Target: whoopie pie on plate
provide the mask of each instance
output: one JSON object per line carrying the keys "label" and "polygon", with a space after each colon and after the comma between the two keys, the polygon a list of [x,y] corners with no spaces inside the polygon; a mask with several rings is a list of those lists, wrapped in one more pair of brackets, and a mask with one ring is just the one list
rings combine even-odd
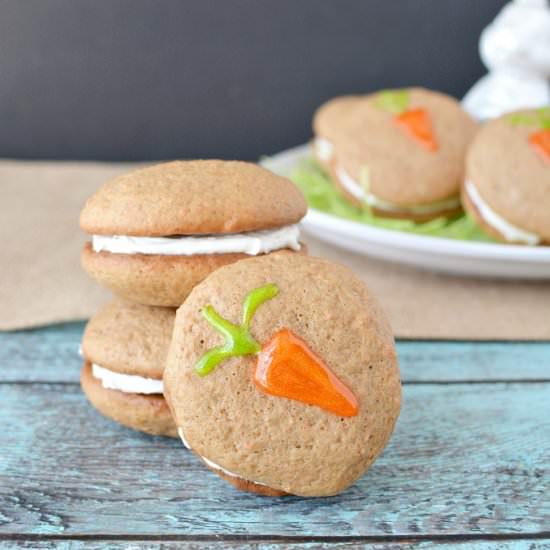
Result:
{"label": "whoopie pie on plate", "polygon": [[345,96],[332,99],[318,109],[313,119],[314,141],[314,154],[344,196],[357,207],[370,209],[378,216],[408,219],[420,222],[443,216],[450,217],[461,212],[460,191],[464,173],[464,159],[467,147],[476,130],[476,124],[462,109],[458,101],[444,94],[420,88],[393,89],[362,96]]}
{"label": "whoopie pie on plate", "polygon": [[466,174],[462,195],[465,208],[489,234],[505,242],[529,245],[550,244],[550,108],[517,111],[504,115],[485,124],[471,145],[467,157]]}

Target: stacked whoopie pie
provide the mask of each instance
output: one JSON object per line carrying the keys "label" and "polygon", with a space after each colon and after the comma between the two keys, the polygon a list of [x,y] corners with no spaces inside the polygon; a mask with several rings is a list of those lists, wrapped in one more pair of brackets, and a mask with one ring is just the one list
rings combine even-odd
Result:
{"label": "stacked whoopie pie", "polygon": [[162,378],[177,309],[196,285],[219,267],[250,256],[261,256],[279,252],[303,252],[297,224],[306,212],[306,203],[300,192],[290,181],[254,164],[232,161],[205,160],[201,161],[179,161],[152,166],[116,178],[106,183],[87,201],[80,218],[81,229],[93,236],[82,252],[81,261],[85,270],[101,284],[112,290],[117,298],[98,312],[87,325],[82,342],[83,367],[81,375],[81,385],[90,402],[103,414],[128,427],[152,434],[176,436],[177,431],[164,397]]}
{"label": "stacked whoopie pie", "polygon": [[100,309],[87,325],[82,339],[82,353],[85,362],[81,372],[81,385],[86,395],[95,408],[108,417],[126,426],[154,435],[177,436],[177,431],[164,397],[162,377],[172,333],[176,309],[142,305],[116,299]]}
{"label": "stacked whoopie pie", "polygon": [[82,386],[91,403],[105,415],[129,427],[153,434],[176,436],[214,472],[238,488],[266,495],[326,496],[336,494],[356,482],[387,444],[400,411],[401,389],[393,335],[378,302],[363,282],[345,267],[302,254],[296,225],[306,212],[306,203],[292,183],[255,165],[240,162],[188,161],[150,167],[115,179],[105,184],[87,203],[81,215],[81,227],[93,236],[82,252],[82,265],[92,276],[120,296],[93,316],[86,328],[81,349],[85,360],[81,378]]}

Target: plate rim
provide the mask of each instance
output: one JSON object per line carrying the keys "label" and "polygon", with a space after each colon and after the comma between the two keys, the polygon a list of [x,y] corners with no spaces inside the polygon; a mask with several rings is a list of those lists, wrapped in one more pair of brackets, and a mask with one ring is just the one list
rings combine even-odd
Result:
{"label": "plate rim", "polygon": [[[305,226],[312,225],[334,226],[358,240],[369,238],[379,244],[386,244],[417,251],[436,253],[456,257],[471,257],[498,260],[516,260],[528,261],[532,263],[550,263],[550,246],[531,246],[500,243],[488,243],[409,233],[401,231],[377,227],[344,218],[318,210],[308,205],[308,211],[302,222]],[[276,166],[282,163],[286,164],[303,159],[310,150],[310,143],[305,143],[279,152],[260,161],[262,165],[276,172],[281,173]]]}

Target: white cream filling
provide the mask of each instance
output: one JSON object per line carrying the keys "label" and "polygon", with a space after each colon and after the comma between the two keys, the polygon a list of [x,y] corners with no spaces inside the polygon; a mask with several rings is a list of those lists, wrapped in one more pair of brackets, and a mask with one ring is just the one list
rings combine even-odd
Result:
{"label": "white cream filling", "polygon": [[[199,457],[207,464],[214,469],[218,470],[224,473],[229,476],[237,478],[241,476],[229,471],[217,464],[203,456]],[[183,444],[187,449],[192,450],[184,435],[181,427],[178,427],[178,433],[181,440]]]}
{"label": "white cream filling", "polygon": [[[429,214],[444,211],[456,208],[460,206],[460,197],[455,197],[425,205],[409,206],[398,205],[380,198],[367,191],[368,186],[364,186],[351,177],[347,171],[340,166],[335,166],[335,172],[342,186],[353,196],[360,201],[365,203],[374,208],[385,211],[400,214]],[[334,146],[324,138],[315,138],[314,143],[316,153],[320,160],[324,162],[329,162],[333,156],[334,152]]]}
{"label": "white cream filling", "polygon": [[95,252],[105,251],[118,254],[151,254],[188,256],[202,254],[218,254],[241,253],[252,255],[267,253],[277,250],[288,248],[296,251],[300,249],[298,225],[289,225],[277,229],[257,231],[233,234],[198,236],[150,237],[139,237],[115,235],[113,236],[93,235],[92,240],[92,247]]}
{"label": "white cream filling", "polygon": [[111,371],[94,363],[92,365],[92,372],[93,376],[101,381],[104,388],[118,390],[127,393],[150,394],[163,394],[163,381],[155,379],[138,376],[119,373]]}
{"label": "white cream filling", "polygon": [[191,450],[191,448],[184,436],[183,431],[181,427],[178,427],[178,433],[181,440],[184,446],[189,450]]}
{"label": "white cream filling", "polygon": [[[202,460],[209,466],[214,469],[220,471],[228,476],[236,478],[243,479],[240,475],[234,473],[224,468],[212,461],[203,456],[199,455]],[[192,450],[190,446],[184,436],[182,428],[178,426],[178,433],[181,440],[183,444],[187,449]],[[266,485],[259,482],[254,481],[253,483],[260,485]]]}
{"label": "white cream filling", "polygon": [[343,168],[338,166],[335,171],[338,178],[343,187],[351,194],[358,199],[366,203],[370,206],[387,212],[409,214],[428,214],[442,212],[456,208],[460,206],[460,197],[455,197],[439,201],[424,205],[408,206],[400,205],[381,199],[370,193],[347,173]]}
{"label": "white cream filling", "polygon": [[334,148],[331,142],[330,142],[324,138],[318,137],[314,141],[314,145],[316,154],[321,161],[326,162],[330,161],[333,155]]}
{"label": "white cream filling", "polygon": [[524,243],[530,245],[537,245],[541,240],[540,236],[522,229],[510,223],[494,211],[488,205],[480,195],[474,183],[468,180],[465,184],[465,189],[468,196],[478,211],[482,219],[489,225],[500,233],[508,241]]}
{"label": "white cream filling", "polygon": [[341,167],[337,166],[335,170],[337,176],[339,181],[346,190],[357,199],[370,204],[372,203],[373,196],[367,193],[365,189],[357,182]]}
{"label": "white cream filling", "polygon": [[220,471],[225,474],[231,477],[240,478],[242,477],[238,475],[232,472],[231,472],[210,460],[203,456],[201,456],[201,458],[207,465],[216,470]]}

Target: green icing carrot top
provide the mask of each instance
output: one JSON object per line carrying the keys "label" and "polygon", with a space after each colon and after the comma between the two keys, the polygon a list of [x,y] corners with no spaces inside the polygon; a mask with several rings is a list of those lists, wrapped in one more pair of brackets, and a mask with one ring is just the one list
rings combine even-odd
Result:
{"label": "green icing carrot top", "polygon": [[397,115],[407,110],[409,105],[409,92],[406,90],[383,90],[377,94],[375,101],[378,107]]}
{"label": "green icing carrot top", "polygon": [[532,113],[524,113],[512,114],[508,116],[507,120],[514,125],[518,125],[535,126],[544,130],[550,129],[550,107],[543,107]]}
{"label": "green icing carrot top", "polygon": [[531,113],[521,113],[508,115],[507,119],[511,124],[516,125],[535,127],[535,131],[530,133],[528,140],[533,149],[537,152],[544,161],[550,164],[550,107],[543,107]]}
{"label": "green icing carrot top", "polygon": [[202,376],[207,375],[223,361],[228,358],[239,356],[255,354],[260,351],[261,346],[252,336],[249,329],[251,320],[259,306],[276,296],[279,291],[277,286],[272,283],[253,290],[247,294],[243,307],[241,325],[236,325],[228,321],[219,315],[211,305],[207,305],[201,312],[208,322],[224,336],[225,341],[223,345],[210,349],[200,358],[195,367],[196,372]]}

